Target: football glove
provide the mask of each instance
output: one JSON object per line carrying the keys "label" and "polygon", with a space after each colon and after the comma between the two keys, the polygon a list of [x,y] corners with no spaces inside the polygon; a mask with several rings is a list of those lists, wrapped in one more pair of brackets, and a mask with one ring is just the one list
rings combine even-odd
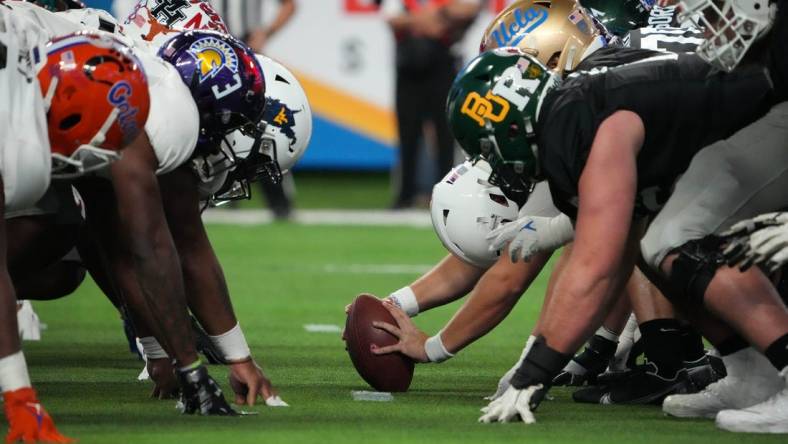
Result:
{"label": "football glove", "polygon": [[775,272],[788,262],[788,212],[770,213],[737,223],[722,235],[732,239],[723,253],[729,266],[739,265],[740,269],[745,270],[756,264],[764,266],[770,272]]}
{"label": "football glove", "polygon": [[493,401],[501,397],[511,385],[511,380],[517,370],[522,364],[536,337],[531,336],[524,347],[518,360],[499,380],[496,392],[492,395],[485,397],[484,400]]}
{"label": "football glove", "polygon": [[231,408],[225,399],[222,391],[213,379],[209,375],[205,366],[199,365],[198,367],[187,370],[178,370],[177,373],[179,381],[181,385],[181,396],[176,406],[182,414],[200,414],[206,416],[210,415],[215,416],[237,416],[238,414],[235,410]]}
{"label": "football glove", "polygon": [[479,422],[486,423],[501,422],[505,423],[520,420],[526,424],[531,424],[535,423],[535,418],[533,413],[545,396],[546,390],[542,384],[527,386],[523,389],[517,389],[512,386],[509,387],[500,398],[492,401],[485,407],[481,409],[483,415],[479,418]]}
{"label": "football glove", "polygon": [[505,224],[491,231],[486,237],[490,251],[497,251],[502,249],[509,243],[509,254],[512,262],[520,260],[527,261],[535,254],[542,251],[551,251],[571,241],[574,236],[574,230],[570,220],[565,214],[554,217],[527,216],[510,223]]}

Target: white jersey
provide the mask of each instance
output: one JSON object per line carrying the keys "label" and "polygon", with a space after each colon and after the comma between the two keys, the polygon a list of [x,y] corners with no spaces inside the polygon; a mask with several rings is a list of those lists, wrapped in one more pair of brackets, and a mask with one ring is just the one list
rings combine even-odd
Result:
{"label": "white jersey", "polygon": [[176,69],[156,56],[156,49],[147,42],[131,40],[122,33],[122,29],[112,16],[103,11],[90,8],[53,13],[30,3],[22,1],[10,1],[5,3],[11,7],[15,13],[20,13],[43,28],[48,34],[49,39],[89,29],[111,32],[125,43],[132,47],[134,53],[140,61],[148,79],[150,100],[149,115],[145,125],[145,130],[159,162],[157,174],[165,174],[186,163],[193,154],[199,133],[199,116],[196,105],[187,86],[182,81]]}
{"label": "white jersey", "polygon": [[210,30],[217,31],[227,34],[228,30],[224,22],[211,5],[206,0],[139,0],[131,13],[122,24],[124,33],[133,38],[151,42],[158,48],[164,45],[164,43],[179,32],[190,30]]}
{"label": "white jersey", "polygon": [[44,47],[46,36],[36,24],[23,17],[12,14],[4,4],[0,4],[0,67],[0,161],[0,176],[2,177],[6,211],[13,211],[33,205],[44,194],[50,183],[51,169],[51,157],[45,108],[37,76],[38,71],[44,66],[46,54]]}

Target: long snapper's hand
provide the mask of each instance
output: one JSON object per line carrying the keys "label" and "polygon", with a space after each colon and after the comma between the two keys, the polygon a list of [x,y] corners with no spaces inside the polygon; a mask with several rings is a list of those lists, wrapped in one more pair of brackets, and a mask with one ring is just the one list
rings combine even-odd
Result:
{"label": "long snapper's hand", "polygon": [[399,352],[413,359],[418,362],[430,362],[425,350],[425,343],[429,336],[419,329],[407,315],[403,310],[388,300],[384,300],[383,305],[392,315],[397,323],[397,325],[379,321],[373,323],[374,327],[384,330],[398,338],[399,342],[392,345],[380,347],[374,343],[371,347],[371,352],[377,355]]}

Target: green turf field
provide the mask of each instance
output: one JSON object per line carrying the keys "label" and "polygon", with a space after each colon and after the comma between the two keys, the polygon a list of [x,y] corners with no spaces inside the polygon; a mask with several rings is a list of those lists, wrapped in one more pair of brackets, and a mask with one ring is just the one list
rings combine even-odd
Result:
{"label": "green turf field", "polygon": [[[493,391],[499,377],[519,355],[524,340],[536,316],[545,283],[544,275],[503,325],[444,365],[419,365],[411,391],[388,403],[354,402],[349,392],[367,388],[355,372],[337,334],[306,333],[303,324],[343,324],[343,307],[360,290],[384,294],[407,283],[417,275],[406,267],[401,274],[377,273],[369,266],[397,264],[418,267],[436,262],[444,252],[430,229],[302,226],[279,224],[259,227],[211,226],[211,235],[226,272],[236,308],[252,348],[291,407],[286,409],[254,408],[260,415],[238,418],[181,417],[174,409],[174,402],[148,399],[149,384],[135,381],[142,365],[127,352],[118,316],[92,285],[86,285],[67,299],[34,305],[48,327],[42,342],[24,344],[33,381],[62,432],[79,439],[81,443],[365,443],[512,442],[533,443],[699,443],[785,442],[785,436],[734,435],[716,430],[712,422],[668,419],[655,407],[606,407],[573,404],[567,390],[553,390],[555,400],[542,403],[535,424],[482,425],[476,422],[484,396]],[[417,323],[432,333],[450,317],[457,304],[418,316]],[[211,367],[212,374],[227,388],[226,372],[220,367]]]}

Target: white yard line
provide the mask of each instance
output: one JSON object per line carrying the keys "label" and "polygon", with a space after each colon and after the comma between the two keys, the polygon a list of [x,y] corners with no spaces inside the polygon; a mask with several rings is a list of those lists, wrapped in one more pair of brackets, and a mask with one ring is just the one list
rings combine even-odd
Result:
{"label": "white yard line", "polygon": [[342,329],[339,325],[331,324],[306,324],[303,326],[305,331],[312,333],[341,333]]}
{"label": "white yard line", "polygon": [[[378,210],[348,210],[326,209],[324,210],[297,210],[293,213],[292,222],[307,225],[341,225],[364,226],[391,226],[432,227],[429,211],[425,210],[408,210],[400,211]],[[274,219],[271,211],[260,209],[209,209],[203,215],[203,220],[207,223],[223,224],[256,225],[272,223]]]}

